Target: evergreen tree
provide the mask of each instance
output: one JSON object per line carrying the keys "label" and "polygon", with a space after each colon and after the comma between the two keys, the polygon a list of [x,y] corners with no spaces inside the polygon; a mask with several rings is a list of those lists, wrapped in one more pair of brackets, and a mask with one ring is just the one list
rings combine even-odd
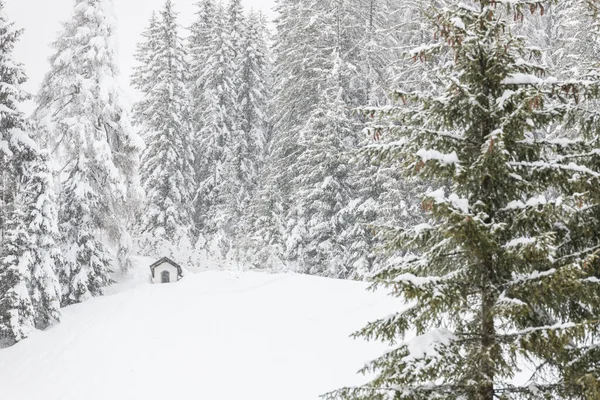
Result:
{"label": "evergreen tree", "polygon": [[61,288],[57,275],[61,270],[63,265],[63,257],[57,240],[59,236],[58,225],[58,216],[53,178],[49,167],[47,154],[29,146],[24,150],[21,158],[24,178],[21,196],[24,212],[22,223],[29,239],[27,249],[30,259],[30,266],[31,280],[29,288],[34,315],[35,328],[44,329],[60,319]]}
{"label": "evergreen tree", "polygon": [[[154,86],[145,86],[144,110],[141,114],[138,106],[136,114],[137,120],[144,121],[140,128],[147,146],[142,156],[141,175],[144,188],[146,192],[146,202],[139,226],[144,242],[142,246],[150,253],[163,251],[163,247],[176,247],[164,251],[172,251],[189,243],[193,233],[192,210],[191,205],[193,198],[191,191],[194,185],[192,141],[186,80],[187,67],[185,50],[181,39],[178,35],[177,17],[171,0],[167,0],[156,27],[156,35],[148,35],[152,44],[144,46],[151,53],[145,56],[138,56],[139,61],[147,60],[150,64],[145,68],[153,73]],[[143,82],[143,74],[136,76],[136,82]]]}
{"label": "evergreen tree", "polygon": [[[274,140],[275,162],[284,165],[293,165],[293,161],[296,154],[298,133],[303,127],[319,102],[322,87],[325,87],[323,79],[326,79],[327,63],[331,61],[328,57],[331,53],[323,55],[322,45],[319,40],[322,27],[331,26],[331,20],[324,22],[318,19],[323,16],[317,14],[319,9],[310,9],[309,4],[296,0],[278,0],[276,8],[278,16],[275,22],[276,29],[275,40],[273,51],[274,55],[273,78],[274,82],[272,106],[274,111],[273,122],[275,134]],[[289,176],[280,176],[278,180],[289,182]]]}
{"label": "evergreen tree", "polygon": [[227,27],[229,39],[233,52],[233,56],[236,60],[241,57],[244,51],[244,43],[246,20],[241,0],[230,0],[227,9]]}
{"label": "evergreen tree", "polygon": [[335,277],[347,277],[350,273],[347,263],[345,243],[340,242],[343,231],[347,228],[340,213],[352,196],[347,177],[349,169],[342,156],[349,148],[348,139],[351,135],[351,122],[347,115],[341,84],[343,63],[336,53],[333,67],[328,80],[329,87],[323,94],[320,103],[301,133],[300,145],[305,149],[298,158],[295,171],[297,176],[292,183],[296,195],[294,204],[288,218],[288,231],[286,236],[287,260],[299,262],[298,270],[311,274],[325,275]]}
{"label": "evergreen tree", "polygon": [[[322,20],[325,16],[320,13],[321,7],[311,8],[318,3],[293,0],[277,0],[275,9],[278,14],[275,24],[276,31],[274,36],[272,77],[273,83],[273,96],[269,105],[272,115],[272,134],[259,188],[260,204],[256,208],[265,210],[269,214],[257,218],[256,221],[268,221],[283,223],[283,225],[261,225],[259,237],[268,238],[269,242],[256,247],[259,249],[267,247],[273,250],[295,247],[286,245],[287,240],[286,236],[294,231],[285,223],[294,201],[294,187],[290,184],[297,177],[295,172],[298,158],[305,148],[299,144],[300,133],[322,99],[322,88],[327,88],[325,82],[331,69],[332,53],[334,49],[324,45],[320,38],[324,27],[331,27],[331,20]],[[284,254],[274,254],[275,259],[284,257]],[[279,244],[272,241],[280,240]]]}
{"label": "evergreen tree", "polygon": [[223,257],[229,251],[231,236],[232,224],[238,214],[232,209],[233,201],[239,182],[234,157],[239,155],[239,149],[246,147],[243,136],[239,134],[238,120],[239,112],[239,104],[237,100],[237,89],[234,84],[235,70],[235,53],[231,45],[226,27],[226,15],[224,9],[218,9],[215,18],[215,24],[211,39],[211,48],[202,77],[204,98],[201,108],[203,125],[197,136],[199,158],[197,164],[198,191],[196,204],[198,227],[206,242],[206,246],[213,247],[216,257]]}
{"label": "evergreen tree", "polygon": [[[63,29],[53,46],[55,51],[51,58],[51,71],[46,75],[37,99],[36,117],[46,131],[46,141],[56,160],[64,165],[58,178],[62,185],[60,217],[60,229],[65,252],[65,266],[61,276],[64,304],[82,301],[92,295],[100,295],[104,286],[109,283],[111,256],[109,246],[115,248],[117,254],[127,254],[128,235],[126,225],[130,218],[135,198],[140,196],[137,184],[137,159],[142,143],[131,127],[126,110],[120,99],[121,91],[117,81],[117,70],[115,62],[114,33],[111,0],[76,0],[73,18],[63,25]],[[125,259],[119,259],[123,268],[129,262]]]}
{"label": "evergreen tree", "polygon": [[41,232],[28,224],[34,221],[41,224],[46,220],[42,217],[37,220],[36,207],[40,205],[48,207],[48,213],[52,212],[53,203],[44,201],[41,205],[36,202],[36,194],[43,195],[44,190],[35,191],[31,184],[32,172],[27,168],[31,156],[35,157],[37,148],[27,133],[30,128],[23,113],[17,108],[17,104],[30,98],[20,87],[27,80],[22,65],[12,60],[12,51],[22,32],[15,29],[4,13],[4,1],[0,1],[0,114],[0,168],[2,175],[0,185],[0,347],[12,344],[25,338],[34,327],[46,327],[50,320],[58,318],[58,298],[55,285],[54,265],[42,262],[36,257],[43,253],[45,249],[38,249],[36,239],[49,240]]}
{"label": "evergreen tree", "polygon": [[245,255],[237,257],[245,259],[249,256],[248,251],[252,252],[252,240],[248,240],[253,230],[257,215],[250,211],[256,201],[256,193],[259,183],[259,179],[264,163],[270,132],[270,127],[268,102],[271,96],[270,85],[270,63],[267,45],[267,30],[264,17],[260,14],[253,11],[248,15],[241,57],[239,103],[241,109],[240,132],[244,139],[237,144],[245,144],[244,148],[239,146],[237,153],[239,162],[238,174],[240,185],[234,200],[234,208],[241,213],[237,228],[238,236],[234,239],[239,251]]}
{"label": "evergreen tree", "polygon": [[246,240],[247,220],[244,215],[248,208],[255,189],[259,165],[261,136],[265,134],[266,118],[264,112],[266,91],[267,55],[263,29],[257,16],[253,16],[251,21],[245,17],[240,0],[231,0],[227,8],[225,38],[232,51],[228,54],[231,60],[222,59],[223,64],[230,65],[231,74],[231,88],[228,95],[233,95],[233,100],[226,109],[229,115],[231,129],[225,144],[229,160],[223,165],[223,183],[220,190],[220,200],[213,206],[215,211],[211,214],[219,217],[215,224],[218,228],[217,234],[213,239],[213,243],[218,243],[218,254],[240,262],[245,256],[245,246],[242,242]]}
{"label": "evergreen tree", "polygon": [[1,63],[3,72],[0,76],[1,82],[1,94],[2,108],[0,112],[0,169],[1,173],[0,180],[0,239],[3,239],[10,219],[9,214],[16,191],[16,184],[18,180],[13,162],[15,151],[13,136],[13,129],[25,129],[27,124],[24,115],[16,109],[18,103],[27,100],[29,96],[22,90],[21,85],[26,82],[27,78],[22,66],[12,59],[12,52],[23,31],[14,29],[14,24],[10,22],[4,12],[5,2],[0,0],[0,33],[2,40],[0,44]]}
{"label": "evergreen tree", "polygon": [[217,6],[213,0],[201,0],[197,5],[196,20],[190,28],[190,35],[188,44],[190,57],[189,90],[191,98],[191,107],[192,127],[195,135],[202,129],[202,107],[204,100],[204,84],[202,78],[205,74],[208,59],[211,53],[212,45],[212,37],[215,29]]}
{"label": "evergreen tree", "polygon": [[355,77],[356,88],[354,93],[351,97],[355,99],[357,106],[371,106],[387,103],[391,82],[394,60],[397,52],[393,50],[399,46],[401,38],[413,36],[410,32],[405,32],[401,36],[398,27],[408,25],[411,20],[399,18],[399,7],[396,2],[385,0],[358,0],[353,3],[355,39],[352,44],[356,47],[352,53],[358,72]]}
{"label": "evergreen tree", "polygon": [[0,346],[6,344],[10,345],[27,337],[33,328],[44,329],[60,319],[61,290],[56,273],[62,270],[62,254],[55,240],[58,236],[56,206],[54,195],[52,188],[53,183],[46,157],[37,147],[26,132],[13,127],[11,161],[8,169],[13,177],[12,197],[5,231],[0,249]]}
{"label": "evergreen tree", "polygon": [[249,207],[247,217],[249,221],[247,225],[250,230],[248,234],[248,241],[241,244],[246,246],[246,260],[253,268],[268,269],[281,272],[287,268],[284,262],[285,251],[283,238],[285,233],[284,230],[286,225],[282,218],[283,214],[282,210],[277,208],[281,204],[277,199],[277,195],[268,185],[269,180],[259,180],[259,184]]}
{"label": "evergreen tree", "polygon": [[[241,129],[249,144],[247,151],[248,158],[255,158],[250,161],[254,164],[251,175],[255,175],[257,170],[263,162],[269,134],[269,117],[268,102],[271,97],[270,63],[267,42],[267,32],[266,22],[263,15],[252,11],[248,17],[242,49],[244,49],[241,60],[241,79],[239,103],[241,108]],[[256,180],[256,176],[251,177]]]}
{"label": "evergreen tree", "polygon": [[134,72],[131,78],[131,85],[136,89],[140,91],[143,97],[140,101],[136,102],[133,107],[133,120],[137,129],[142,129],[145,121],[151,118],[150,109],[149,96],[157,81],[160,71],[156,68],[157,66],[152,57],[156,54],[160,33],[159,19],[155,11],[153,12],[148,26],[142,34],[142,40],[136,47],[134,58],[137,63],[134,67]]}
{"label": "evergreen tree", "polygon": [[23,222],[25,215],[20,206],[16,201],[12,205],[12,210],[6,216],[2,245],[0,255],[0,347],[13,344],[27,337],[35,325],[33,307],[28,289],[28,285],[32,280],[30,267],[33,261],[29,252],[29,238]]}
{"label": "evergreen tree", "polygon": [[100,296],[103,292],[103,288],[112,283],[110,276],[112,272],[110,265],[112,261],[108,250],[99,236],[102,224],[100,215],[96,215],[96,210],[103,210],[105,207],[95,186],[96,178],[93,173],[95,166],[88,157],[90,153],[78,155],[77,164],[71,167],[69,175],[63,184],[60,199],[59,226],[62,236],[65,263],[64,268],[60,270],[58,275],[62,288],[63,297],[62,302],[64,306],[85,301],[94,296]]}
{"label": "evergreen tree", "polygon": [[[392,125],[394,121],[376,121],[372,123],[364,117],[373,109],[392,105],[389,93],[400,83],[404,87],[427,89],[437,84],[422,74],[432,65],[416,64],[401,55],[401,50],[428,41],[429,37],[420,18],[422,11],[421,2],[399,2],[384,0],[358,0],[351,9],[350,19],[358,29],[350,27],[349,34],[356,38],[349,43],[356,43],[355,50],[350,50],[350,58],[357,72],[350,77],[350,87],[354,88],[349,96],[350,106],[362,108],[363,112],[358,114],[358,123],[367,125],[369,134],[356,137],[357,150],[369,144],[379,136],[371,134]],[[357,155],[350,178],[354,193],[353,198],[343,212],[352,227],[347,231],[348,237],[345,241],[350,245],[349,259],[354,278],[367,277],[372,269],[387,262],[393,256],[379,248],[377,235],[382,231],[372,226],[409,226],[414,223],[423,222],[421,209],[415,200],[420,189],[428,186],[429,182],[418,183],[413,179],[404,177],[395,169],[362,155]]]}
{"label": "evergreen tree", "polygon": [[[554,124],[562,124],[565,132],[577,127],[593,135],[598,129],[596,113],[589,117],[590,99],[598,95],[597,74],[563,81],[545,75],[546,69],[535,61],[537,50],[528,47],[522,36],[513,34],[514,23],[544,10],[542,2],[497,2],[481,0],[467,4],[444,0],[427,11],[438,42],[419,47],[411,53],[416,61],[430,62],[437,54],[450,53],[454,60],[431,70],[444,86],[427,92],[398,91],[398,107],[379,111],[392,113],[395,123],[387,142],[370,148],[369,153],[380,159],[400,162],[406,173],[432,180],[446,188],[425,193],[422,204],[429,217],[428,223],[386,231],[388,250],[401,253],[397,260],[373,273],[373,288],[384,287],[411,305],[403,311],[371,323],[356,335],[388,342],[395,348],[368,364],[363,371],[375,374],[367,385],[330,394],[328,398],[413,400],[426,399],[594,399],[600,396],[598,368],[599,323],[596,316],[600,299],[599,280],[593,274],[594,250],[582,251],[585,235],[571,229],[572,209],[581,204],[581,193],[597,185],[598,174],[577,160],[587,158],[573,151],[570,141],[537,139],[537,133]],[[534,372],[525,383],[513,380],[522,363],[530,364]],[[395,345],[413,329],[418,337]]]}

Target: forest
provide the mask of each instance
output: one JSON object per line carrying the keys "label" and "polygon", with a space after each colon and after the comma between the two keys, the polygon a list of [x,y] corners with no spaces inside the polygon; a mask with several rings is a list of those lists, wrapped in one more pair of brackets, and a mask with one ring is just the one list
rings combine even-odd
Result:
{"label": "forest", "polygon": [[[37,95],[32,116],[20,111],[20,104],[32,96],[22,90],[27,68],[11,57],[21,31],[0,11],[0,349],[60,322],[62,308],[99,296],[132,267],[131,256],[170,257],[185,265],[215,264],[221,268],[307,274],[336,279],[364,280],[411,305],[407,309],[368,324],[355,336],[388,343],[393,349],[365,366],[363,372],[375,376],[364,386],[331,392],[326,399],[426,400],[600,399],[600,28],[599,3],[594,0],[539,1],[535,0],[277,0],[273,22],[256,10],[245,10],[240,0],[199,0],[193,25],[180,27],[175,3],[169,0],[150,17],[134,56],[137,64],[130,83],[141,95],[131,109],[123,99],[118,77],[111,0],[75,0],[73,13],[53,43],[49,69]],[[515,369],[524,362],[536,366],[528,385],[512,384]],[[408,333],[416,334],[422,347],[401,343]]]}

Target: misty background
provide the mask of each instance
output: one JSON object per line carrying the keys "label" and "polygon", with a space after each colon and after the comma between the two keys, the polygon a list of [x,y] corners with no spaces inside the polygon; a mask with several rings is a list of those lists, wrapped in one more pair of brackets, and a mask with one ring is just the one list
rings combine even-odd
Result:
{"label": "misty background", "polygon": [[[15,59],[24,64],[29,80],[24,87],[31,94],[36,94],[45,74],[49,69],[48,59],[51,54],[51,44],[55,40],[63,22],[68,20],[73,10],[74,0],[6,0],[6,10],[11,20],[15,21],[16,28],[25,30],[21,39],[17,44],[15,51]],[[140,40],[140,35],[147,24],[153,11],[159,11],[164,4],[164,0],[147,0],[140,2],[125,0],[116,0],[114,2],[117,24],[118,61],[121,71],[120,80],[125,91],[126,97],[129,102],[135,101],[137,95],[136,91],[130,87],[130,76],[135,62],[133,58],[136,45]],[[193,23],[197,0],[174,0],[179,17],[180,24],[186,28]],[[261,10],[270,17],[274,15],[272,9],[274,5],[274,0],[242,0],[247,11],[252,8]],[[32,110],[33,102],[28,102],[24,107],[24,111],[28,112]]]}

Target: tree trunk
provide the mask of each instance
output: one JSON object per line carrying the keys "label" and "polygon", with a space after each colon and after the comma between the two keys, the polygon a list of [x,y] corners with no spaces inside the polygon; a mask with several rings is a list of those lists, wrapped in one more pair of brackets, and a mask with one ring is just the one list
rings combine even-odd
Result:
{"label": "tree trunk", "polygon": [[485,269],[482,275],[482,283],[481,288],[482,292],[481,313],[481,346],[484,357],[481,361],[480,365],[481,371],[481,376],[485,381],[481,384],[478,400],[494,400],[494,381],[495,375],[494,366],[491,359],[490,353],[495,342],[495,335],[494,318],[492,312],[493,307],[495,303],[495,299],[492,292],[491,277],[491,273],[492,267],[491,263],[487,263],[484,267]]}

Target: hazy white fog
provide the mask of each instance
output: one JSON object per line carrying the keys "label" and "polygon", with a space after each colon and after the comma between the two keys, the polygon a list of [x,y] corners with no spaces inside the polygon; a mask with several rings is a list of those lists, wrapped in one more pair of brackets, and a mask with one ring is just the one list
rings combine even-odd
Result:
{"label": "hazy white fog", "polygon": [[[16,49],[16,59],[24,64],[30,79],[25,88],[32,93],[36,92],[48,68],[47,60],[51,53],[50,44],[54,41],[59,30],[61,22],[68,19],[72,11],[74,0],[6,0],[6,11],[10,20],[15,21],[17,28],[24,28],[25,32]],[[113,0],[115,5],[115,11],[118,22],[119,62],[121,70],[121,79],[127,93],[131,98],[136,95],[128,88],[129,77],[133,63],[133,53],[140,34],[146,25],[153,10],[161,9],[165,0]],[[180,14],[180,21],[182,25],[187,26],[193,21],[196,0],[174,0],[177,10]],[[273,0],[243,0],[247,8],[253,7],[263,9],[266,14],[272,15]],[[25,107],[30,111],[31,103]]]}

